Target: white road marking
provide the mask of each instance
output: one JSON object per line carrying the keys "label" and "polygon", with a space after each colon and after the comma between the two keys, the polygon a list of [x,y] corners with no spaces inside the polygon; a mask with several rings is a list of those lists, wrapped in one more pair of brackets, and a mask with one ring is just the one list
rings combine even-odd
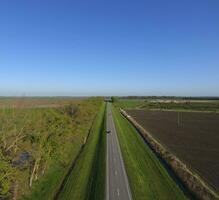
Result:
{"label": "white road marking", "polygon": [[[117,136],[113,117],[111,111],[110,104],[107,104],[107,110],[110,114],[107,118],[107,130],[110,130],[110,134],[107,135],[107,165],[107,169],[106,188],[107,186],[106,192],[107,192],[106,196],[106,200],[110,200],[114,195],[114,198],[118,200],[123,199],[128,200],[132,200],[130,193],[129,188],[126,171],[125,170],[123,161],[119,144]],[[120,186],[122,192],[120,196]],[[110,172],[111,176],[109,178],[109,174]],[[114,162],[110,162],[111,159]],[[121,179],[121,181],[117,182],[117,181]],[[122,171],[120,170],[121,168],[122,166]],[[114,171],[114,176],[113,174]]]}
{"label": "white road marking", "polygon": [[[130,200],[132,199],[130,190],[128,182],[128,180],[126,172],[124,165],[123,159],[122,157],[121,150],[119,144],[119,143],[116,132],[115,124],[113,123],[112,123],[114,134],[115,132],[115,141],[117,145],[118,143],[118,150],[119,156],[122,162],[123,173],[125,177],[125,180],[128,191],[128,195]],[[118,189],[117,190],[118,192]]]}
{"label": "white road marking", "polygon": [[120,193],[119,188],[117,188],[117,194],[119,197]]}

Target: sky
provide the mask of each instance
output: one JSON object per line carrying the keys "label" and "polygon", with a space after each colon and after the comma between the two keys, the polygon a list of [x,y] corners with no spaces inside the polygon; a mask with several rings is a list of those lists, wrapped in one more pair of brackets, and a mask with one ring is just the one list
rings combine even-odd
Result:
{"label": "sky", "polygon": [[211,0],[127,0],[18,0],[0,0],[0,96],[72,96],[121,95],[164,95],[187,96],[219,96],[219,0]]}

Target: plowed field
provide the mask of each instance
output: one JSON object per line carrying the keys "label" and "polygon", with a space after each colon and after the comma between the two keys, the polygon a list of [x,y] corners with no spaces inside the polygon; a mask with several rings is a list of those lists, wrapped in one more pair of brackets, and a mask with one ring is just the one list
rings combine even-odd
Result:
{"label": "plowed field", "polygon": [[158,111],[134,110],[125,110],[130,115],[160,142],[164,146],[173,153],[186,164],[195,171],[213,187],[219,192],[219,114],[215,113],[182,112]]}

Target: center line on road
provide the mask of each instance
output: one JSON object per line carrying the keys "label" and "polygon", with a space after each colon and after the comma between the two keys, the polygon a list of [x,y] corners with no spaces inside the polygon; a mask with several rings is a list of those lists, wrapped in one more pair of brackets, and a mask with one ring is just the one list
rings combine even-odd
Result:
{"label": "center line on road", "polygon": [[117,194],[119,197],[120,193],[119,188],[117,188]]}
{"label": "center line on road", "polygon": [[[106,112],[110,113],[106,122],[107,124],[107,130],[110,130],[110,134],[107,135],[107,146],[108,144],[107,151],[107,156],[110,160],[107,160],[107,180],[106,185],[107,189],[106,200],[113,200],[111,199],[118,200],[132,200],[129,189],[129,185],[127,179],[126,171],[125,170],[121,152],[118,140],[115,126],[112,114],[111,113],[111,104],[107,104],[108,108],[107,107],[108,111]],[[120,188],[122,192],[120,193]]]}

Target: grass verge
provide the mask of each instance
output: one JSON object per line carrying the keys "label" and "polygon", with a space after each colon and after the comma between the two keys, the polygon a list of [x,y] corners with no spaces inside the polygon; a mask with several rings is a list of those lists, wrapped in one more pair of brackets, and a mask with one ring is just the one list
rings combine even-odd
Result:
{"label": "grass verge", "polygon": [[172,179],[166,170],[162,165],[158,159],[151,150],[145,143],[139,135],[136,130],[120,113],[116,108],[112,106],[113,111],[113,115],[120,144],[123,157],[125,164],[133,199],[140,200],[151,199],[149,200],[155,199],[170,200],[168,199],[180,200],[187,199],[183,193],[177,185]]}
{"label": "grass verge", "polygon": [[106,128],[105,130],[106,124],[105,126],[106,120],[106,116],[104,113],[104,119],[101,126],[99,134],[100,134],[98,141],[98,143],[96,149],[95,158],[93,162],[93,168],[88,187],[88,190],[87,199],[92,200],[103,200],[105,196],[105,185],[106,165]]}
{"label": "grass verge", "polygon": [[96,118],[92,128],[86,144],[83,149],[79,158],[74,168],[70,174],[64,186],[57,199],[64,200],[68,200],[75,199],[79,200],[92,199],[100,199],[104,196],[105,184],[105,162],[104,153],[105,149],[104,136],[104,124],[105,104],[103,104]]}

